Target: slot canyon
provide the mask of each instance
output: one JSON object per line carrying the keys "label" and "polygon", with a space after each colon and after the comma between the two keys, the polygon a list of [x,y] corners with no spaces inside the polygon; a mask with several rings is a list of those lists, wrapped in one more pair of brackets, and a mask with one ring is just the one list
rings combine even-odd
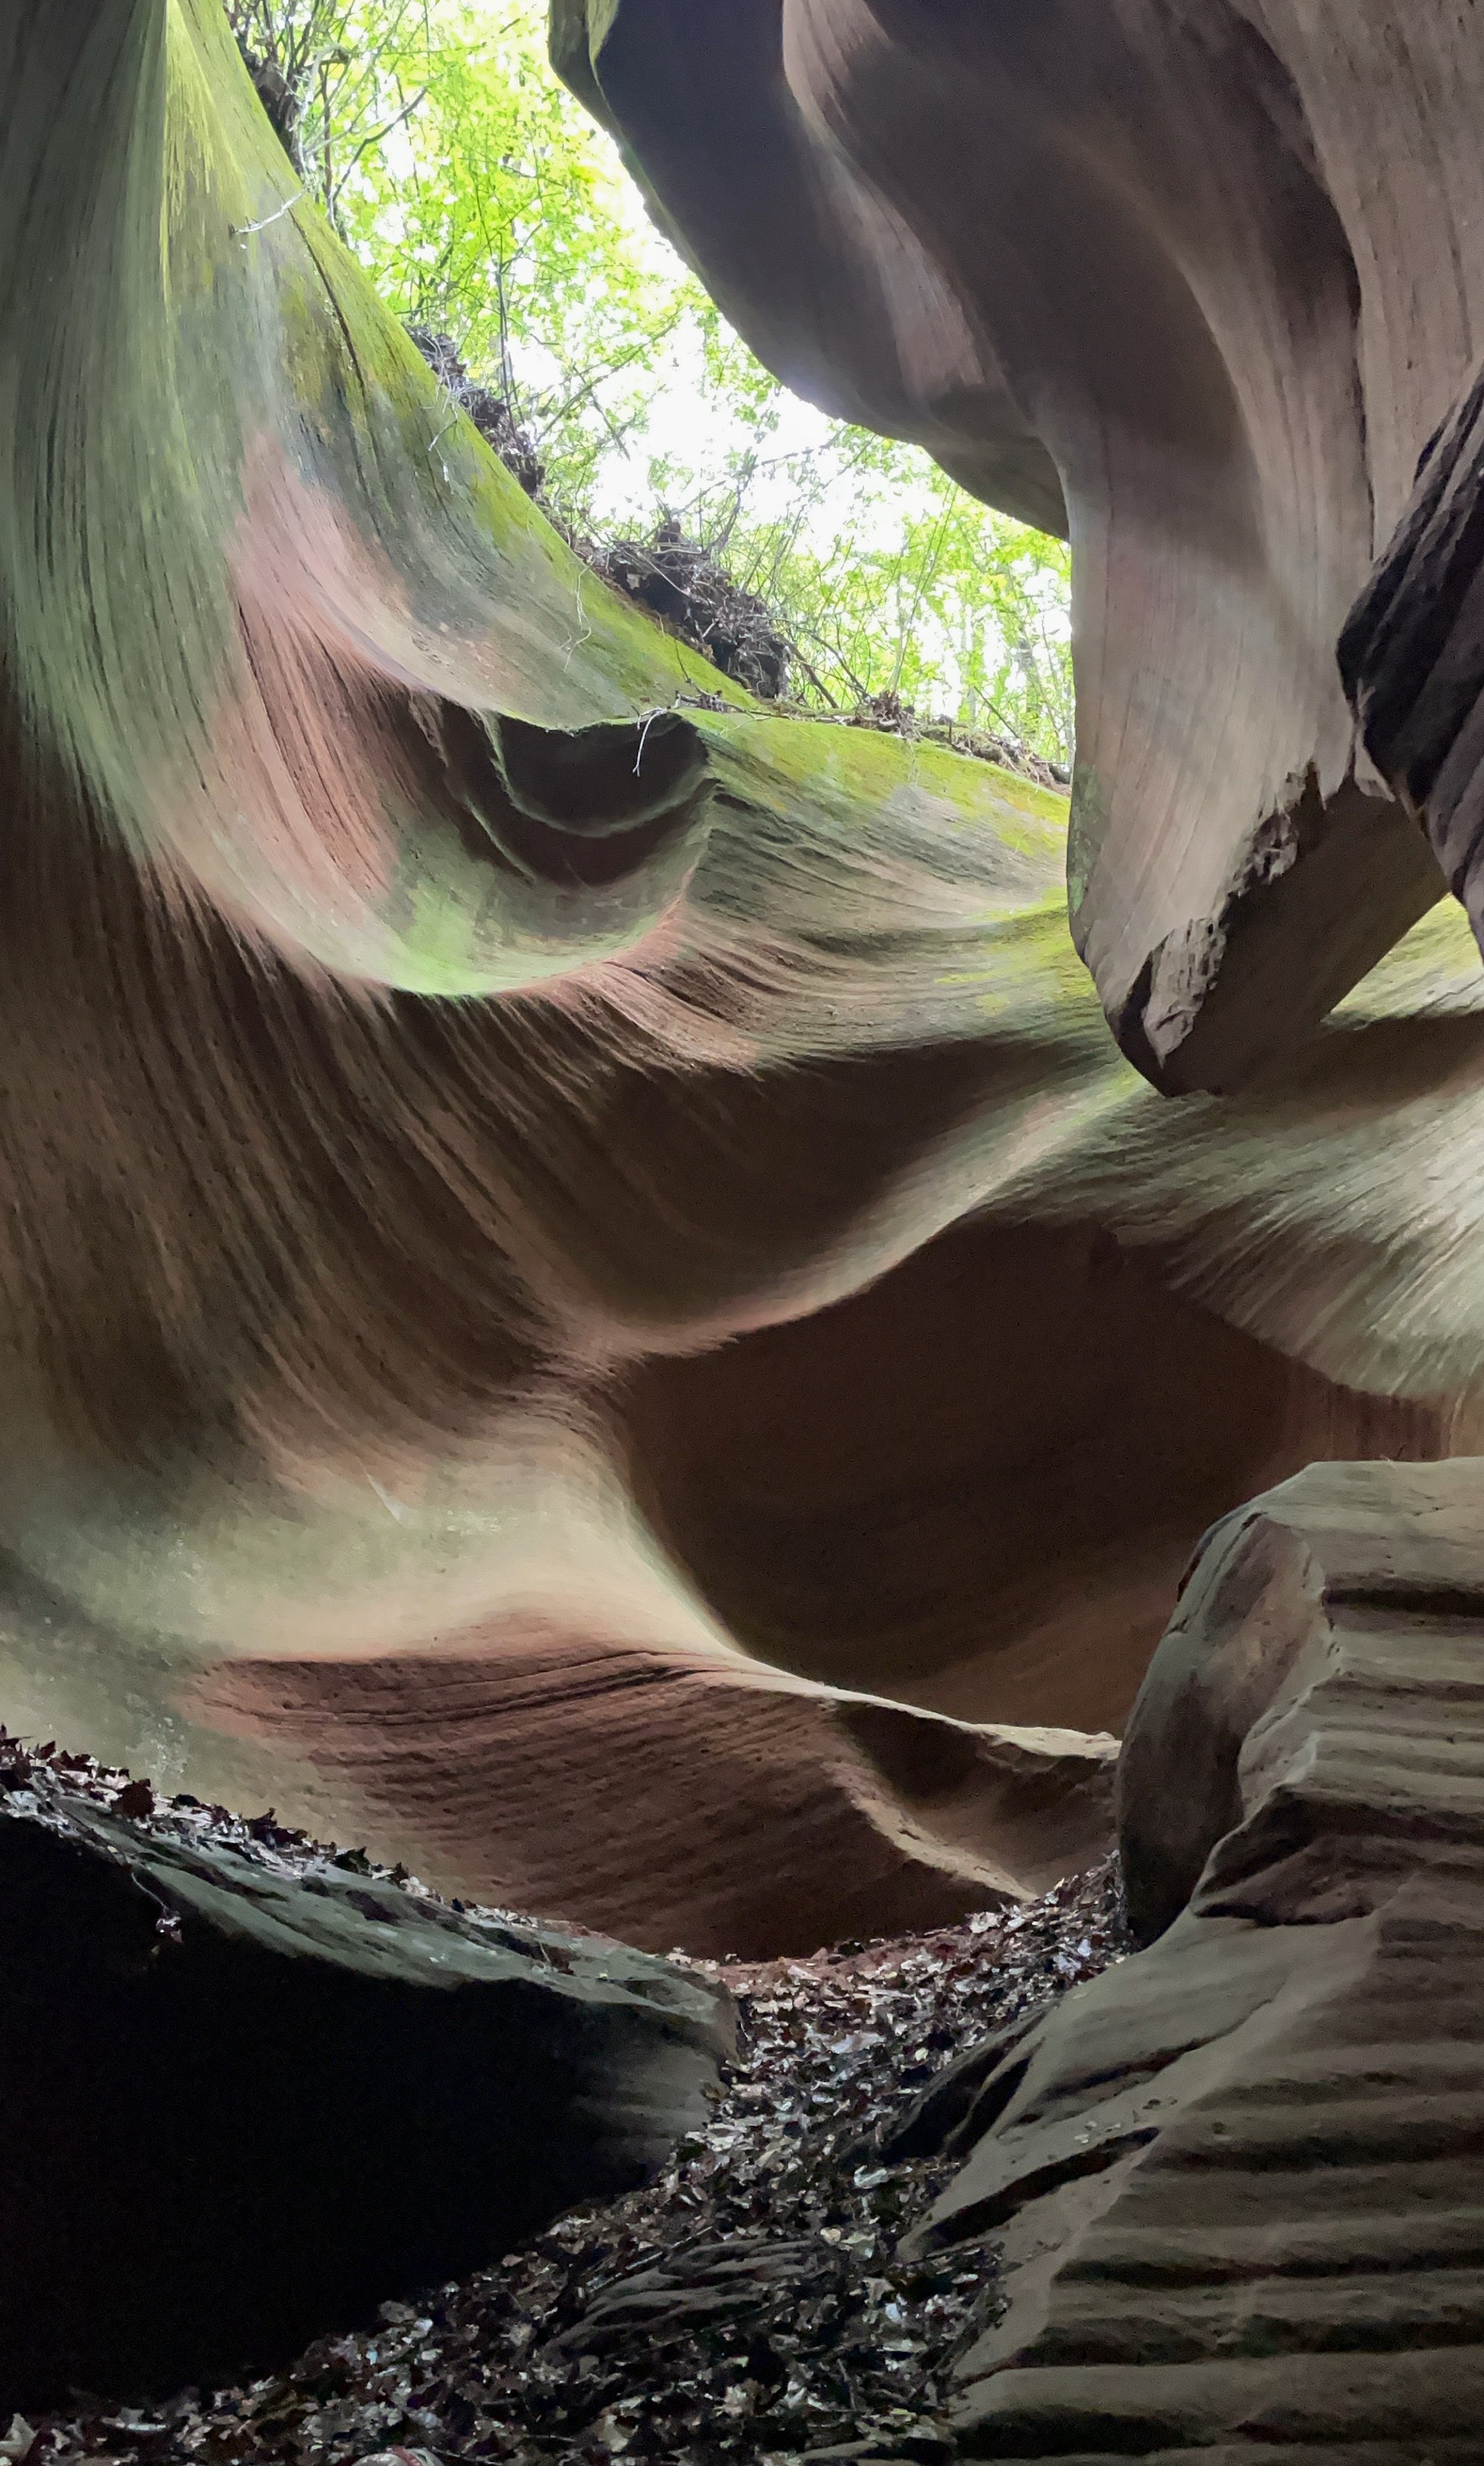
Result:
{"label": "slot canyon", "polygon": [[[1419,0],[552,0],[551,58],[707,290],[769,370],[829,413],[924,447],[971,494],[1072,542],[1077,754],[1070,793],[933,742],[775,707],[596,578],[471,425],[298,183],[216,0],[0,0],[0,2403],[18,2411],[11,2466],[87,2454],[151,2465],[714,2454],[573,2431],[565,2449],[390,2432],[378,2446],[146,2448],[34,2426],[254,2366],[510,2252],[573,2204],[635,2195],[699,2129],[765,1972],[910,1936],[1001,1944],[1118,1851],[1134,1938],[930,2100],[912,2162],[953,2158],[901,2250],[994,2255],[1004,2309],[979,2322],[931,2430],[749,2455],[1462,2464],[1484,2454],[1484,896],[1480,890],[1484,13]],[[199,2026],[271,2163],[180,2074],[178,2150],[128,2120]],[[288,2222],[259,2177],[308,2186]],[[213,2186],[237,2224],[210,2257]]]}

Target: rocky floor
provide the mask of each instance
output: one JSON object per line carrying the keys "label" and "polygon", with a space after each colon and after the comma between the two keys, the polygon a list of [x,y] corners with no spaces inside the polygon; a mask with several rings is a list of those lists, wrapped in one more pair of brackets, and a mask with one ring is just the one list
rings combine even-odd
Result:
{"label": "rocky floor", "polygon": [[[993,2315],[997,2293],[978,2251],[905,2265],[893,2255],[902,2230],[933,2200],[956,2163],[939,2155],[888,2163],[890,2136],[929,2083],[974,2042],[1119,1958],[1128,1947],[1117,1878],[1106,1868],[1005,1917],[977,1916],[961,1927],[761,1966],[690,1964],[731,1987],[741,2014],[740,2052],[708,2129],[681,2146],[669,2170],[643,2192],[573,2212],[533,2243],[468,2281],[384,2306],[374,2329],[320,2340],[288,2371],[235,2388],[183,2392],[162,2406],[126,2408],[81,2400],[67,2417],[12,2426],[0,2458],[20,2466],[86,2455],[132,2466],[349,2465],[373,2457],[389,2466],[462,2458],[495,2461],[663,2459],[683,2466],[789,2459],[830,2451],[928,2460],[952,2455],[939,2424],[953,2358]],[[291,1866],[324,1853],[271,1826],[162,1802],[156,1820],[229,1828]],[[113,1798],[126,1779],[69,1761],[67,1782]]]}

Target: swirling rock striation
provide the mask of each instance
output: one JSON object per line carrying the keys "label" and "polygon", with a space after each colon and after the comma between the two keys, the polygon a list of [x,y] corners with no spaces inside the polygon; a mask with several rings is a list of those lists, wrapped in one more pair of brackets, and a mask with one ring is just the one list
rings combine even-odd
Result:
{"label": "swirling rock striation", "polygon": [[[1245,1094],[1166,1107],[1117,1053],[1066,933],[1067,800],[935,747],[770,714],[581,568],[455,407],[303,196],[213,0],[21,0],[0,31],[0,1708],[15,1729],[75,1738],[196,1792],[390,1847],[439,1882],[632,1934],[757,1952],[941,1916],[1045,1883],[1085,1856],[1107,1749],[995,1742],[990,1733],[1115,1733],[1133,1701],[1193,1543],[1210,1522],[1316,1457],[1450,1455],[1484,1444],[1478,1176],[1484,1047],[1478,962],[1456,910],[1441,906]],[[878,295],[953,343],[957,295],[815,129],[798,15],[778,70],[766,10],[671,18],[623,3],[582,73],[608,80],[667,25],[670,124],[703,152],[785,108],[805,187],[773,186],[830,360],[877,349],[854,275],[821,275],[804,204],[844,197]],[[966,438],[946,379],[928,442]],[[1024,446],[1026,505],[1053,465]],[[700,109],[720,63],[731,118]]]}
{"label": "swirling rock striation", "polygon": [[750,1668],[586,1641],[530,1624],[468,1641],[461,1656],[231,1664],[201,1680],[191,1707],[203,1725],[313,1763],[312,1797],[327,1807],[355,1802],[383,1850],[457,1890],[613,1930],[646,1947],[748,1959],[796,1954],[893,1926],[910,1932],[1036,1895],[1047,1882],[1094,1863],[1111,1847],[1116,1742],[1112,1737],[973,1723]]}

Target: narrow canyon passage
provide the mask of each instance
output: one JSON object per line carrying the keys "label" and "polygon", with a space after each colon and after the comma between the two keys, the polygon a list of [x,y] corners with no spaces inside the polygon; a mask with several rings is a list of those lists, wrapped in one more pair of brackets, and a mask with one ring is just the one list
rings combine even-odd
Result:
{"label": "narrow canyon passage", "polygon": [[[1484,1881],[1484,12],[1421,0],[552,0],[550,54],[567,96],[477,6],[378,17],[365,146],[331,107],[382,0],[0,0],[0,2466],[511,2466],[1219,2457],[1467,2466],[1484,2405],[1479,1969]],[[751,424],[726,473],[734,503],[703,539],[701,483],[668,445],[649,462],[652,532],[602,538],[557,348],[580,308],[656,398],[692,347]],[[810,404],[858,497],[859,534],[791,634],[764,597],[748,487]],[[554,265],[549,346],[562,385],[532,394],[510,232],[480,218],[514,181]],[[496,183],[430,239],[419,107]],[[871,526],[899,448],[929,490],[893,567]],[[485,321],[427,323],[475,231]],[[955,635],[959,713],[919,707],[922,647]]]}

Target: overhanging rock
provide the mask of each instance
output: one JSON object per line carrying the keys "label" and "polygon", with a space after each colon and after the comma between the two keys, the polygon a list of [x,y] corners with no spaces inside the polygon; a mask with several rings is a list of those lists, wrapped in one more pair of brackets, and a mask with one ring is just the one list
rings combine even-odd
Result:
{"label": "overhanging rock", "polygon": [[1196,11],[1160,0],[1111,11],[1092,0],[1048,0],[1033,10],[919,0],[554,0],[553,56],[574,89],[618,134],[662,217],[763,360],[829,411],[919,442],[984,501],[1073,538],[1078,741],[1069,884],[1074,932],[1124,1052],[1167,1091],[1236,1087],[1293,1044],[1444,891],[1444,876],[1405,804],[1358,751],[1335,660],[1345,613],[1406,502],[1419,454],[1470,374],[1484,319],[1479,123],[1484,51],[1472,11],[1416,0],[1402,24],[1386,0],[1217,0]]}
{"label": "overhanging rock", "polygon": [[20,1759],[0,1771],[0,2410],[57,2403],[78,2387],[125,2397],[261,2368],[321,2334],[369,2320],[378,2304],[479,2267],[579,2200],[628,2190],[656,2173],[679,2135],[700,2121],[732,2032],[728,2000],[696,1976],[614,1943],[461,1911],[345,1857],[286,1855],[271,1845],[227,1846],[185,1807],[145,1822],[100,1806]]}
{"label": "overhanging rock", "polygon": [[[542,517],[436,380],[298,185],[214,0],[33,0],[0,11],[0,1714],[28,1735],[59,1737],[330,1837],[369,1839],[461,1895],[753,1949],[800,1943],[804,1894],[780,1914],[753,1882],[847,1874],[855,1906],[811,1891],[807,1926],[906,1923],[977,1862],[1019,1872],[998,1788],[975,1811],[915,1716],[977,1729],[1120,1728],[1198,1534],[1239,1502],[1316,1457],[1476,1452],[1484,1445],[1484,985],[1461,913],[1441,903],[1306,1042],[1293,1032],[1375,939],[1324,806],[1284,825],[1242,877],[1299,941],[1230,938],[1256,957],[1239,1005],[1291,1049],[1240,1101],[1161,1105],[1108,1037],[1066,929],[1067,800],[940,748],[769,711],[605,588]],[[1350,759],[1318,608],[1343,607],[1371,548],[1356,533],[1354,319],[1314,201],[1356,128],[1326,123],[1295,171],[1301,118],[1277,116],[1261,43],[1196,55],[1171,11],[1012,13],[877,1],[882,51],[819,46],[872,19],[832,8],[668,6],[593,11],[587,76],[632,116],[652,102],[803,336],[865,357],[852,403],[920,437],[987,492],[1060,520],[1058,466],[890,202],[878,213],[819,114],[837,90],[853,131],[914,103],[903,46],[941,88],[946,34],[962,41],[970,171],[996,181],[1053,136],[1051,171],[1033,180],[1037,246],[1056,247],[1060,348],[1138,229],[1163,235],[1140,266],[1221,274],[1235,209],[1249,271],[1322,274],[1302,333],[1219,306],[1260,445],[1262,540],[1208,548],[1205,511],[1226,518],[1249,463],[1197,468],[1144,303],[1119,319],[1135,430],[1160,470],[1131,496],[1121,460],[1108,607],[1137,688],[1126,744],[1157,722],[1153,838],[1119,787],[1102,910],[1189,887],[1164,869],[1171,753],[1223,880],[1263,798],[1209,687],[1262,712],[1264,780],[1298,778],[1319,725],[1321,788]],[[1383,527],[1468,353],[1410,222],[1405,277],[1367,316],[1366,444]],[[1108,113],[1154,111],[1119,43],[1162,46],[1178,126],[1137,161]],[[1279,432],[1265,350],[1315,352],[1315,423]],[[1477,173],[1466,56],[1447,151],[1461,231]],[[899,373],[932,378],[928,422],[882,384],[877,312],[903,317]],[[1311,436],[1346,466],[1307,573]],[[493,1785],[515,1729],[559,1782],[546,1803]],[[1084,690],[1117,706],[1128,677],[1079,613]],[[769,1856],[731,1855],[712,1811],[762,1805]],[[644,1767],[614,1762],[604,1715],[654,1715]],[[864,1746],[843,1704],[860,1693],[913,1710]],[[1237,132],[1185,176],[1213,92]],[[1384,799],[1361,802],[1409,865],[1423,843]],[[1083,782],[1071,872],[1084,872],[1096,781]],[[1330,70],[1294,78],[1315,129]],[[1113,208],[1060,176],[1068,145]],[[1246,606],[1243,667],[1213,627]],[[1036,78],[1083,79],[1038,119]],[[1084,523],[1078,563],[1096,588],[1099,531]],[[1139,909],[1141,953],[1180,917]],[[1010,438],[971,470],[953,440]]]}

